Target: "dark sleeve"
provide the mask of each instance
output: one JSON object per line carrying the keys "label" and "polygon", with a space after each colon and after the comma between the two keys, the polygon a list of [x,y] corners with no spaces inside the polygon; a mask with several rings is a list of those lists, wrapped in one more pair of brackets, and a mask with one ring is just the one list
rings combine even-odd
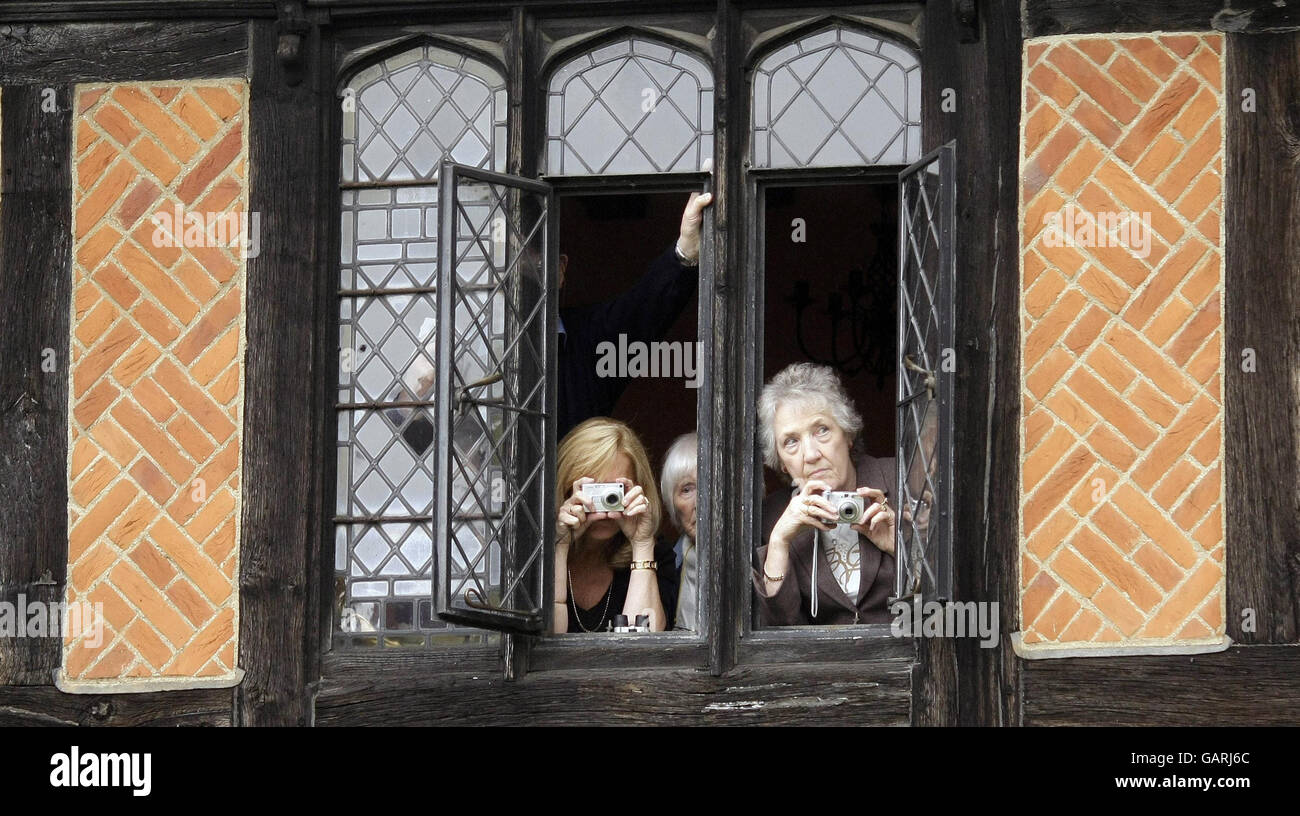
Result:
{"label": "dark sleeve", "polygon": [[641,341],[650,342],[660,339],[668,332],[694,294],[698,284],[698,270],[694,267],[684,267],[677,258],[674,245],[652,262],[647,271],[631,289],[593,308],[590,316],[593,342],[616,341],[619,334],[626,334],[629,342]]}
{"label": "dark sleeve", "polygon": [[777,490],[765,497],[763,511],[762,542],[755,552],[756,562],[752,570],[752,580],[755,596],[755,604],[760,613],[760,621],[766,626],[804,625],[811,622],[803,612],[803,598],[793,550],[790,557],[787,574],[776,594],[770,597],[765,594],[766,590],[763,570],[766,554],[768,537],[790,500],[789,491]]}
{"label": "dark sleeve", "polygon": [[679,570],[675,563],[674,543],[660,539],[656,542],[655,557],[657,564],[657,580],[660,597],[665,616],[664,631],[672,631],[676,616],[676,609],[679,586]]}
{"label": "dark sleeve", "polygon": [[753,585],[755,593],[755,602],[760,614],[760,620],[764,626],[780,626],[803,625],[810,623],[803,611],[803,594],[799,587],[801,582],[795,571],[795,560],[791,558],[787,574],[776,594],[770,597],[765,594],[765,584],[762,567],[766,552],[766,545],[758,547],[759,566],[753,569]]}

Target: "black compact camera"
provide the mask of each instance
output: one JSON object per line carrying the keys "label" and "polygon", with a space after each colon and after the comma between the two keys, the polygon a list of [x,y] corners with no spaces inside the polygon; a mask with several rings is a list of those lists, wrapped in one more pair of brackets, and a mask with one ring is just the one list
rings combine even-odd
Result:
{"label": "black compact camera", "polygon": [[637,615],[635,619],[635,624],[629,625],[627,615],[619,614],[614,616],[612,624],[613,632],[618,633],[629,633],[650,632],[650,621],[648,615]]}

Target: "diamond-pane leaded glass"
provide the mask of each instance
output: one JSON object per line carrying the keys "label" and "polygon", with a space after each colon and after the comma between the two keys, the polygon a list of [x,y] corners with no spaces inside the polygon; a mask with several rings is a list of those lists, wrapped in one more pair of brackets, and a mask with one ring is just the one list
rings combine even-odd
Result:
{"label": "diamond-pane leaded glass", "polygon": [[[490,169],[504,163],[507,100],[501,76],[484,63],[425,44],[364,68],[350,81],[345,97],[339,296],[339,346],[336,504],[335,508],[337,645],[423,645],[483,641],[492,635],[447,624],[436,616],[433,599],[438,549],[432,545],[436,466],[434,432],[436,403],[435,350],[438,313],[438,185],[441,162],[452,158]],[[467,304],[480,304],[491,332],[504,332],[504,307],[487,294],[491,288],[469,281]],[[473,452],[477,427],[467,419],[454,426],[457,445]],[[488,553],[480,562],[484,581],[500,581],[500,554]],[[483,337],[468,337],[466,353],[485,360],[490,356]]]}
{"label": "diamond-pane leaded glass", "polygon": [[920,156],[920,64],[917,55],[893,42],[850,29],[836,27],[802,38],[767,55],[755,70],[753,96],[753,167],[793,167],[906,164]]}
{"label": "diamond-pane leaded glass", "polygon": [[926,599],[952,600],[952,480],[954,351],[953,304],[955,277],[955,147],[949,143],[900,174],[900,239],[897,443],[897,494],[902,511],[897,526],[897,597],[920,595]]}
{"label": "diamond-pane leaded glass", "polygon": [[560,175],[631,174],[701,170],[712,156],[713,84],[710,68],[700,59],[684,51],[649,40],[631,38],[598,48],[568,61],[554,72],[549,83],[547,123],[547,173]]}
{"label": "diamond-pane leaded glass", "polygon": [[550,223],[553,216],[550,185],[450,164],[444,166],[440,192],[442,246],[439,265],[438,400],[436,427],[437,473],[434,531],[440,554],[435,597],[439,616],[457,622],[519,632],[540,632],[545,622],[544,544],[552,532],[554,415],[546,386],[554,339],[555,310],[549,281]]}
{"label": "diamond-pane leaded glass", "polygon": [[358,72],[345,89],[342,178],[346,182],[386,180],[435,180],[443,158],[487,170],[505,165],[507,105],[504,78],[483,62],[430,45],[403,52]]}

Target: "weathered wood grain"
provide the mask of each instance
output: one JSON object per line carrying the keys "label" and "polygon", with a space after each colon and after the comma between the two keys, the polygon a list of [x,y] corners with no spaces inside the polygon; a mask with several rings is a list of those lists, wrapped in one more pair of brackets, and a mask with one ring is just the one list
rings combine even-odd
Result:
{"label": "weathered wood grain", "polygon": [[169,21],[158,19],[144,22],[43,24],[4,21],[10,19],[6,5],[0,6],[0,81],[7,83],[66,83],[92,81],[119,81],[247,76],[248,24],[236,21]]}
{"label": "weathered wood grain", "polygon": [[186,690],[124,695],[67,695],[50,686],[0,687],[0,727],[31,726],[230,726],[232,693],[230,689]]}
{"label": "weathered wood grain", "polygon": [[317,79],[319,36],[304,38],[304,82],[287,86],[276,58],[276,36],[273,21],[254,23],[250,143],[251,210],[261,214],[261,254],[248,260],[240,579],[240,666],[247,673],[236,695],[236,721],[242,725],[302,725],[310,720],[307,655],[316,631],[307,606],[320,572],[308,573],[318,559],[321,508],[320,428],[327,422],[317,380],[324,380],[316,350],[316,333],[321,330],[318,280],[334,273],[321,268],[320,236],[338,216],[324,213],[318,193],[320,164],[326,160],[320,141],[321,93]]}
{"label": "weathered wood grain", "polygon": [[[1224,0],[1162,0],[1158,2],[1135,2],[1131,0],[1024,0],[1024,34],[1026,38],[1051,35],[1122,32],[1161,31],[1210,31],[1215,16],[1224,8]],[[981,18],[991,14],[981,5]]]}
{"label": "weathered wood grain", "polygon": [[1294,4],[1280,3],[1275,0],[1232,0],[1224,3],[1225,8],[1216,15],[1213,22],[1215,29],[1226,32],[1250,34],[1292,32],[1300,30],[1300,11]]}
{"label": "weathered wood grain", "polygon": [[[1012,0],[999,0],[980,7],[981,31],[978,42],[962,46],[957,21],[943,4],[927,4],[923,49],[923,127],[927,150],[956,139],[957,210],[955,323],[956,349],[956,404],[954,410],[954,539],[955,591],[959,601],[998,602],[1002,635],[1016,630],[1018,599],[1017,495],[1019,392],[1017,311],[1019,294],[1017,201],[1021,46],[1018,7]],[[1004,636],[997,649],[981,649],[974,643],[918,638],[914,723],[1010,725],[1019,723],[1018,665]],[[956,111],[946,112],[940,108],[944,88],[953,88]]]}
{"label": "weathered wood grain", "polygon": [[611,673],[580,670],[531,673],[516,682],[505,682],[500,676],[440,675],[400,682],[379,683],[361,678],[324,680],[317,702],[317,725],[383,724],[388,725],[773,725],[907,725],[909,716],[911,661],[905,660],[754,667],[740,667],[718,677],[703,671],[644,671]]}
{"label": "weathered wood grain", "polygon": [[1024,670],[1025,682],[1024,703],[1025,725],[1294,725],[1300,721],[1300,648],[1293,646],[1235,646],[1224,652],[1197,656],[1081,658],[1027,661]]}
{"label": "weathered wood grain", "polygon": [[[5,307],[0,322],[0,498],[0,601],[16,604],[20,595],[28,602],[57,603],[63,600],[68,558],[67,451],[71,236],[70,221],[71,88],[61,83],[47,95],[41,86],[10,86],[3,89],[3,128],[0,158],[3,162],[3,198],[0,202],[0,301]],[[62,641],[58,636],[39,638],[0,637],[0,684],[49,685],[61,663]]]}
{"label": "weathered wood grain", "polygon": [[[1300,34],[1229,35],[1227,46],[1226,126],[1225,395],[1227,614],[1228,633],[1236,642],[1295,642],[1300,634],[1300,401],[1300,319],[1300,131],[1300,112],[1296,106],[1296,90],[1300,85]],[[1255,359],[1255,372],[1243,372],[1243,352],[1250,348]],[[1245,609],[1254,609],[1255,632],[1242,630]],[[1254,112],[1242,111],[1244,89],[1253,89]]]}

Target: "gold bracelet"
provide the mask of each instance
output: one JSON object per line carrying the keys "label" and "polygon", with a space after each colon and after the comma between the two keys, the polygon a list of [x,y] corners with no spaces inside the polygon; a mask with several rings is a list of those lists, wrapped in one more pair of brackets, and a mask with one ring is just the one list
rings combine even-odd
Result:
{"label": "gold bracelet", "polygon": [[783,580],[787,576],[784,574],[775,577],[768,575],[764,568],[763,572],[764,578],[768,581],[775,582],[779,582]]}
{"label": "gold bracelet", "polygon": [[645,561],[632,561],[629,567],[633,570],[642,569],[654,570],[657,571],[657,562],[652,560],[647,560]]}

